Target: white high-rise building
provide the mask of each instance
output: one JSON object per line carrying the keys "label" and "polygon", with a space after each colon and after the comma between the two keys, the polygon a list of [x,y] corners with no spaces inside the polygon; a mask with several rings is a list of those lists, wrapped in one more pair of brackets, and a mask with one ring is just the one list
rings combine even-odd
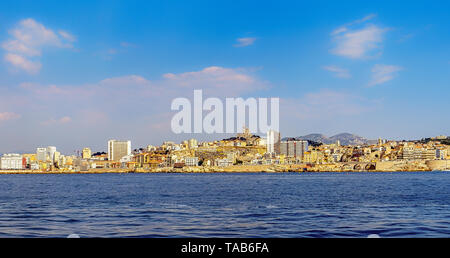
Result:
{"label": "white high-rise building", "polygon": [[267,153],[272,154],[280,154],[280,143],[281,137],[279,132],[273,130],[269,130],[267,133]]}
{"label": "white high-rise building", "polygon": [[47,149],[45,148],[37,148],[36,153],[36,157],[37,161],[43,161],[43,162],[47,161],[48,157],[47,159]]}
{"label": "white high-rise building", "polygon": [[125,141],[109,140],[108,143],[108,160],[113,161],[118,161],[123,157],[131,154],[131,141]]}
{"label": "white high-rise building", "polygon": [[23,169],[24,167],[23,163],[23,159],[22,155],[18,154],[4,154],[0,159],[0,169],[10,170],[11,169]]}
{"label": "white high-rise building", "polygon": [[54,146],[48,146],[47,149],[48,160],[52,162],[56,161],[55,160],[56,147]]}

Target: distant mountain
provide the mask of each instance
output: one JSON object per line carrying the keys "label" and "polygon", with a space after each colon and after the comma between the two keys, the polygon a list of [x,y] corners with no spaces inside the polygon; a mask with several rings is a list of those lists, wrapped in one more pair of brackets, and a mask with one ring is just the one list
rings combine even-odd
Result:
{"label": "distant mountain", "polygon": [[[326,144],[330,144],[335,143],[339,140],[341,145],[363,145],[372,142],[360,136],[348,133],[343,133],[328,137],[322,134],[310,134],[303,136],[295,137],[295,139],[300,140],[305,140]],[[289,138],[287,138],[282,139],[285,140]]]}
{"label": "distant mountain", "polygon": [[368,140],[360,136],[348,133],[342,133],[333,136],[329,138],[332,142],[336,142],[338,139],[342,145],[360,145],[367,144]]}
{"label": "distant mountain", "polygon": [[308,134],[308,135],[297,137],[296,138],[296,139],[301,140],[307,140],[316,142],[324,144],[329,144],[329,140],[328,137],[322,134]]}

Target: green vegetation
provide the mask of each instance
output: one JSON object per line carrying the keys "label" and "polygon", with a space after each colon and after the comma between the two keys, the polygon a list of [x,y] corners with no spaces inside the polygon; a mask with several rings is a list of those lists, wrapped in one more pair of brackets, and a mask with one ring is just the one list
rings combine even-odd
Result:
{"label": "green vegetation", "polygon": [[422,143],[424,143],[425,144],[431,141],[439,142],[446,145],[450,145],[450,138],[448,137],[445,139],[436,139],[428,138],[424,138],[417,142]]}

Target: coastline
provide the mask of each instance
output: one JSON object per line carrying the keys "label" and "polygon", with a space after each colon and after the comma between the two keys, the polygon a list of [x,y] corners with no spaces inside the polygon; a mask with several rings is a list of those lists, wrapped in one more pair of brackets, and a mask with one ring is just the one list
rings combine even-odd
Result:
{"label": "coastline", "polygon": [[281,165],[277,164],[265,165],[235,165],[223,167],[213,166],[185,166],[181,168],[167,167],[141,168],[92,168],[85,170],[70,170],[66,169],[56,170],[0,170],[0,174],[92,174],[115,173],[276,173],[295,172],[299,173],[330,172],[340,173],[343,172],[415,172],[438,171],[445,171],[449,169],[447,160],[414,160],[412,161],[371,162],[367,163],[358,162],[352,163],[307,164],[285,164]]}
{"label": "coastline", "polygon": [[304,169],[304,166],[258,166],[233,166],[222,168],[212,167],[196,167],[174,168],[135,169],[91,169],[84,171],[60,171],[56,170],[52,171],[28,170],[0,170],[0,175],[5,174],[36,174],[38,175],[53,174],[120,174],[137,173],[142,174],[165,173],[194,173],[203,174],[226,173],[352,173],[365,172],[363,173],[372,172],[420,172],[443,171],[439,169],[412,169],[406,170],[402,169],[392,170],[380,170],[376,169],[366,170],[357,170],[353,169],[347,170],[325,169]]}

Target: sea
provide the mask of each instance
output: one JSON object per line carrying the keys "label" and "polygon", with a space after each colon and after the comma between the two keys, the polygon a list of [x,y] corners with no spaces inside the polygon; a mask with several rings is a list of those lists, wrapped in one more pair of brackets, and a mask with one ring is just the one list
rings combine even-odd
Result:
{"label": "sea", "polygon": [[103,237],[173,238],[183,237],[206,238],[245,238],[321,238],[350,237],[365,238],[371,235],[383,238],[402,237],[410,238],[423,237],[450,237],[450,172],[435,172],[411,172],[291,173],[156,173],[142,174],[138,173],[120,174],[115,173],[95,174],[50,174],[46,175],[22,174],[0,175],[0,237],[41,238],[77,236],[82,238]]}

